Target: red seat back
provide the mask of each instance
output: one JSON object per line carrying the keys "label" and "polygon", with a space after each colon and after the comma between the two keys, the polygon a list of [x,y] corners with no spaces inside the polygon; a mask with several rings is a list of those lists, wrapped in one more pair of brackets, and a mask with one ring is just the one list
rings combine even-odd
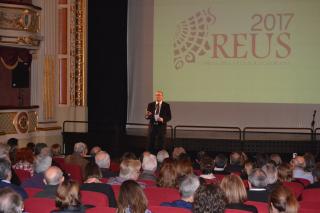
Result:
{"label": "red seat back", "polygon": [[86,213],[116,213],[116,208],[106,207],[96,207],[94,208],[90,208],[86,210]]}
{"label": "red seat back", "polygon": [[28,195],[28,197],[32,197],[39,192],[43,190],[44,189],[38,188],[31,188],[28,187],[24,188],[24,189]]}
{"label": "red seat back", "polygon": [[309,201],[316,202],[320,202],[320,189],[307,189],[302,192],[302,201]]}
{"label": "red seat back", "polygon": [[108,182],[108,178],[100,178],[99,180],[103,183],[107,183]]}
{"label": "red seat back", "polygon": [[309,185],[310,183],[310,181],[306,179],[302,178],[295,178],[296,180],[302,183],[303,183],[303,184],[305,187]]}
{"label": "red seat back", "polygon": [[283,185],[289,189],[296,197],[297,198],[299,197],[304,189],[304,186],[302,184],[295,182],[283,182]]}
{"label": "red seat back", "polygon": [[120,189],[120,185],[111,185],[114,192],[114,195],[116,199],[116,201],[119,195]]}
{"label": "red seat back", "polygon": [[106,195],[102,193],[98,192],[89,191],[81,190],[81,196],[82,204],[88,204],[92,205],[96,207],[108,207],[109,205],[108,199]]}
{"label": "red seat back", "polygon": [[119,173],[120,169],[120,164],[115,162],[111,162],[110,165],[110,170],[115,173]]}
{"label": "red seat back", "polygon": [[162,206],[149,206],[149,210],[151,210],[151,212],[158,213],[190,213],[190,210],[183,208],[170,207]]}
{"label": "red seat back", "polygon": [[170,202],[181,199],[180,198],[180,195],[178,190],[177,189],[169,188],[151,187],[148,188],[148,187],[144,189],[145,194],[149,202],[149,206],[158,206],[163,202]]}
{"label": "red seat back", "polygon": [[246,201],[245,204],[250,205],[252,205],[256,207],[259,213],[269,213],[269,210],[268,203],[263,202],[251,201]]}
{"label": "red seat back", "polygon": [[53,210],[56,209],[55,205],[55,201],[54,199],[42,198],[26,198],[28,199],[24,200],[24,209],[26,212],[35,213],[49,213]]}
{"label": "red seat back", "polygon": [[306,201],[303,201],[299,202],[299,205],[300,209],[305,209],[318,210],[319,208],[319,204],[318,202]]}
{"label": "red seat back", "polygon": [[65,170],[65,164],[64,157],[55,157],[54,156],[53,161],[59,165],[62,170]]}
{"label": "red seat back", "polygon": [[19,178],[21,182],[23,182],[28,179],[31,178],[31,173],[28,171],[20,169],[14,169],[15,172]]}
{"label": "red seat back", "polygon": [[224,213],[248,213],[252,211],[250,211],[240,210],[236,209],[225,209]]}
{"label": "red seat back", "polygon": [[79,165],[69,164],[65,164],[65,171],[69,174],[71,179],[76,181],[81,184],[82,182],[82,174],[81,167]]}

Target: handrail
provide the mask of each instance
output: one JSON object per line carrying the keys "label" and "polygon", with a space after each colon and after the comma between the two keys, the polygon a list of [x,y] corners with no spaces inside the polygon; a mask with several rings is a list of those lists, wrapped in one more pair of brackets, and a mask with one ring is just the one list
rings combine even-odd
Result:
{"label": "handrail", "polygon": [[[147,127],[150,125],[146,123],[145,124],[139,123],[126,123],[126,127],[128,125],[143,126]],[[171,125],[167,125],[167,129],[168,127],[170,129],[170,133],[171,139],[174,139],[173,126]]]}

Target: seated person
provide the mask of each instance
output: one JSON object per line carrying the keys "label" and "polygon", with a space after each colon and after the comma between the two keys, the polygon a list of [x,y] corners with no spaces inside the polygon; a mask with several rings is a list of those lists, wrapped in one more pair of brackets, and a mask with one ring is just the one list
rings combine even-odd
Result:
{"label": "seated person", "polygon": [[0,212],[7,213],[21,213],[23,210],[23,201],[20,195],[10,188],[4,188],[0,190]]}
{"label": "seated person", "polygon": [[310,183],[313,183],[313,177],[311,172],[307,171],[306,170],[306,164],[305,160],[303,156],[298,156],[294,158],[291,162],[294,168],[293,169],[293,178],[299,178],[309,180]]}
{"label": "seated person", "polygon": [[182,180],[179,186],[179,191],[182,199],[171,202],[165,202],[161,203],[161,206],[167,206],[181,208],[185,208],[191,210],[192,210],[192,204],[194,200],[194,195],[196,191],[200,185],[200,182],[198,177],[194,175],[186,175]]}
{"label": "seated person", "polygon": [[91,157],[95,157],[95,155],[101,151],[102,151],[100,147],[98,146],[94,146],[90,151],[90,155]]}
{"label": "seated person", "polygon": [[269,207],[269,212],[272,213],[278,213],[282,212],[289,213],[297,213],[299,205],[297,200],[293,193],[283,185],[279,185],[273,190],[270,196]]}
{"label": "seated person", "polygon": [[261,168],[265,173],[267,177],[267,190],[270,192],[281,183],[279,182],[278,181],[278,171],[276,167],[273,163],[267,163]]}
{"label": "seated person", "polygon": [[316,189],[318,188],[319,190],[320,186],[320,163],[317,163],[314,168],[312,172],[312,174],[314,179],[314,183],[310,184],[304,188],[307,189]]}
{"label": "seated person", "polygon": [[91,191],[98,192],[105,194],[108,198],[110,207],[116,207],[116,202],[113,190],[109,184],[105,184],[103,183],[99,180],[102,176],[101,172],[98,166],[93,162],[92,162],[88,164],[87,165],[85,169],[85,180],[83,184],[80,187],[81,190]]}
{"label": "seated person", "polygon": [[160,169],[156,185],[159,187],[168,188],[177,188],[177,179],[178,175],[176,167],[176,161],[172,159],[168,158],[163,161],[163,162]]}
{"label": "seated person", "polygon": [[53,144],[51,147],[51,153],[53,157],[63,156],[62,155],[62,151],[61,151],[62,149],[60,144],[56,143],[57,144]]}
{"label": "seated person", "polygon": [[95,156],[95,161],[99,168],[100,168],[102,175],[103,179],[104,178],[114,177],[118,175],[116,174],[110,170],[110,157],[108,153],[103,151],[99,151]]}
{"label": "seated person", "polygon": [[34,168],[33,164],[34,162],[34,158],[33,154],[31,150],[27,148],[16,149],[16,158],[15,156],[16,163],[11,167],[14,169],[24,170],[29,172],[32,177],[34,173]]}
{"label": "seated person", "polygon": [[230,160],[229,164],[225,169],[227,172],[232,173],[241,173],[242,169],[243,169],[243,165],[241,153],[237,152],[232,152],[230,155]]}
{"label": "seated person", "polygon": [[159,169],[160,167],[160,166],[165,159],[168,158],[169,158],[169,154],[166,150],[162,149],[164,150],[161,150],[158,152],[156,158],[157,156],[157,163]]}
{"label": "seated person", "polygon": [[125,180],[120,187],[120,190],[118,200],[118,207],[117,212],[121,213],[125,212],[126,213],[151,213],[151,211],[147,208],[148,206],[148,201],[141,186],[135,181],[133,180]]}
{"label": "seated person", "polygon": [[150,153],[146,153],[143,155],[142,164],[142,170],[143,170],[139,177],[139,180],[147,180],[156,181],[157,177],[156,178],[155,172],[157,168],[157,161],[156,156]]}
{"label": "seated person", "polygon": [[85,158],[86,155],[88,150],[86,144],[81,142],[79,142],[74,145],[74,151],[72,155],[69,155],[65,157],[65,164],[71,164],[80,166],[82,171],[84,177],[85,167],[88,163],[88,160],[86,159]]}
{"label": "seated person", "polygon": [[259,168],[255,169],[254,169],[250,175],[248,177],[249,185],[249,189],[247,192],[249,201],[268,202],[268,199],[269,193],[266,188],[267,186],[267,176],[263,170]]}
{"label": "seated person", "polygon": [[11,164],[8,160],[4,159],[0,159],[0,189],[2,189],[8,187],[12,189],[21,195],[22,198],[25,199],[28,197],[27,194],[23,188],[21,187],[11,183],[10,181],[12,176],[11,168]]}
{"label": "seated person", "polygon": [[227,200],[226,210],[227,209],[235,209],[242,210],[254,213],[258,213],[258,211],[256,207],[251,205],[247,205],[243,202],[245,202],[247,198],[247,192],[243,183],[243,182],[239,176],[235,175],[227,175],[222,180],[220,185],[222,189],[225,193]]}
{"label": "seated person", "polygon": [[45,157],[38,158],[36,159],[35,164],[35,174],[30,178],[22,182],[21,186],[24,188],[28,187],[33,188],[44,188],[45,185],[43,180],[45,171],[51,166],[52,162],[52,158],[49,156],[43,156]]}
{"label": "seated person", "polygon": [[301,184],[304,188],[304,183],[299,180],[293,178],[293,168],[291,164],[287,163],[283,163],[279,165],[277,169],[278,171],[278,180],[280,183],[287,182],[295,182]]}
{"label": "seated person", "polygon": [[59,168],[55,166],[51,166],[45,171],[43,180],[45,184],[43,191],[38,192],[34,197],[49,198],[50,198],[54,199],[56,195],[57,189],[60,183],[64,181],[64,178],[63,173],[60,168]]}
{"label": "seated person", "polygon": [[214,162],[214,169],[213,173],[216,174],[227,175],[231,173],[225,170],[225,169],[227,165],[227,160],[226,156],[222,154],[219,154],[215,157]]}

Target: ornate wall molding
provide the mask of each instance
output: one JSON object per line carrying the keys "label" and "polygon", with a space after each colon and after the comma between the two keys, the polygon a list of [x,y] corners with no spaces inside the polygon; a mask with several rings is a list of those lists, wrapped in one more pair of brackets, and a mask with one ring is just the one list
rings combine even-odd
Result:
{"label": "ornate wall molding", "polygon": [[38,49],[42,38],[40,34],[40,12],[41,8],[25,5],[10,4],[0,3],[0,44],[6,46],[21,47],[31,49]]}

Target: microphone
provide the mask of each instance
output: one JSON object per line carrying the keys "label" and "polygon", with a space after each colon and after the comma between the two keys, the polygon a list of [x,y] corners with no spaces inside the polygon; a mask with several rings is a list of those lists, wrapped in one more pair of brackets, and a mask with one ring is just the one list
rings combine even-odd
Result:
{"label": "microphone", "polygon": [[313,118],[311,124],[312,130],[314,130],[315,122],[316,111],[317,112],[315,109],[313,113]]}

